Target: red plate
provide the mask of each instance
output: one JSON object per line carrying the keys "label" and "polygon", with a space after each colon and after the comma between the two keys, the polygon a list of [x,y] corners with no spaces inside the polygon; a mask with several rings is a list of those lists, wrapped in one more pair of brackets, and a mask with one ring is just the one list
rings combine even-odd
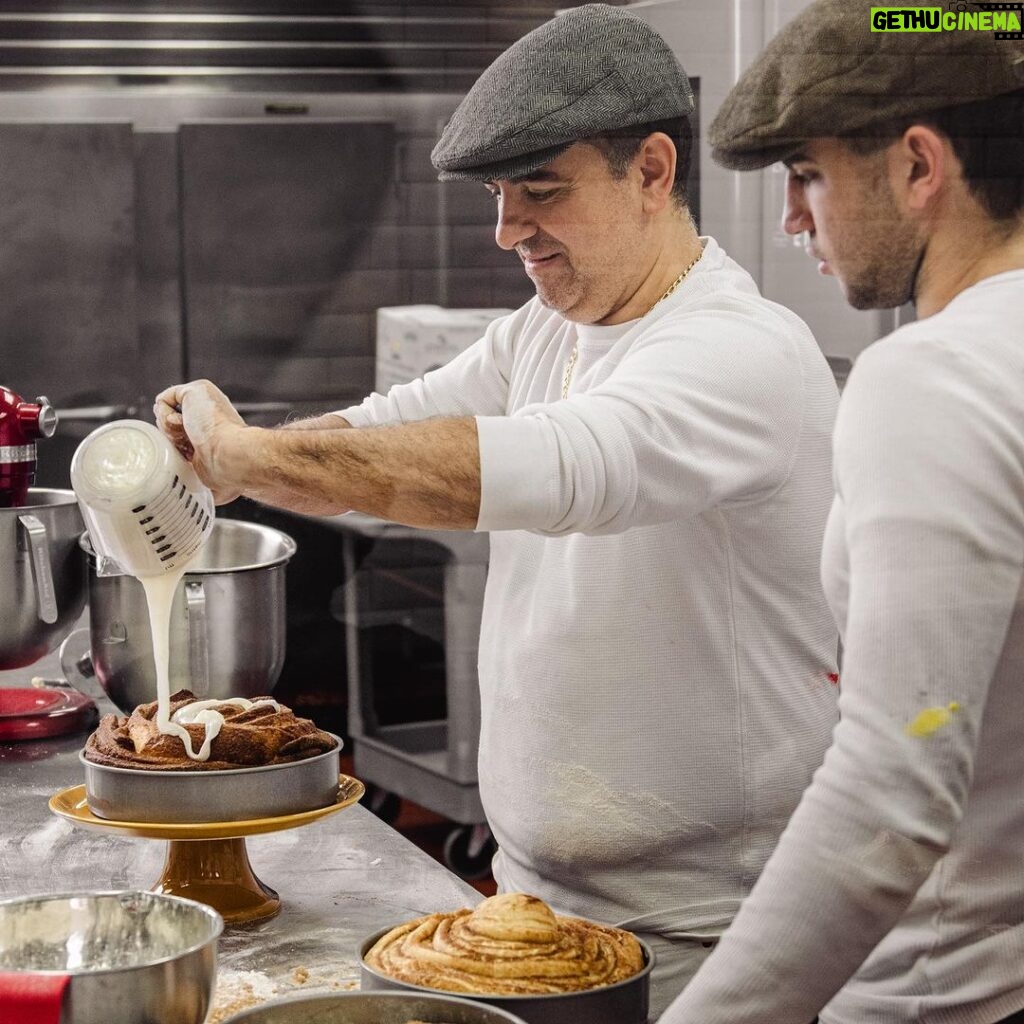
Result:
{"label": "red plate", "polygon": [[0,742],[51,737],[72,733],[89,727],[94,720],[96,709],[94,702],[86,695],[74,689],[42,688],[30,688],[14,689],[0,688]]}

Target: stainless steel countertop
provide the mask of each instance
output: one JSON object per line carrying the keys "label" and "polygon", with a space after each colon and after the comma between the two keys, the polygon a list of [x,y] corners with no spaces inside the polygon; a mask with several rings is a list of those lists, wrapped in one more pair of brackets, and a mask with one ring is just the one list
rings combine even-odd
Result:
{"label": "stainless steel countertop", "polygon": [[[219,992],[234,985],[263,996],[356,987],[358,941],[380,929],[426,913],[476,905],[481,895],[360,805],[356,805],[296,829],[247,837],[246,846],[255,875],[279,893],[283,906],[276,918],[226,929],[218,947]],[[0,744],[0,897],[92,889],[150,888],[159,877],[166,853],[166,841],[106,835],[78,827],[48,811],[48,801],[55,792],[84,782],[78,756],[88,732],[65,737]],[[28,668],[0,673],[0,687],[29,687],[31,676],[61,677],[55,654]],[[116,710],[95,684],[89,691],[102,714]]]}

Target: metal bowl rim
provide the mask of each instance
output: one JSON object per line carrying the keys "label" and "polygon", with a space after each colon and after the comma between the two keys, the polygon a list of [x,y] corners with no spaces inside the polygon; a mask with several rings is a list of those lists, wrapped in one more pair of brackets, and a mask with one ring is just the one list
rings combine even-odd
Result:
{"label": "metal bowl rim", "polygon": [[218,911],[202,902],[174,895],[134,889],[122,890],[88,890],[9,897],[0,899],[0,908],[7,906],[31,902],[49,902],[74,899],[94,899],[98,897],[144,897],[160,901],[187,905],[200,911],[212,924],[212,932],[206,938],[172,954],[135,964],[93,969],[1,968],[15,973],[34,974],[59,977],[98,976],[131,970],[151,967],[170,962],[198,951],[220,938],[224,929],[224,919]]}
{"label": "metal bowl rim", "polygon": [[[227,525],[229,529],[239,526],[250,528],[265,535],[271,535],[282,543],[283,552],[276,557],[264,561],[219,568],[213,567],[193,567],[186,570],[185,577],[230,574],[271,568],[286,564],[297,552],[297,543],[292,537],[283,531],[263,524],[253,523],[243,520],[225,519],[214,519],[213,530],[220,524]],[[88,532],[84,530],[79,537],[79,545],[88,557],[91,566],[95,563],[96,557]]]}
{"label": "metal bowl rim", "polygon": [[[493,1000],[525,1002],[541,999],[552,999],[575,998],[592,993],[602,994],[637,983],[649,976],[654,967],[655,957],[653,950],[646,942],[634,933],[631,933],[640,945],[645,958],[645,963],[642,969],[635,974],[616,983],[572,992],[523,994],[519,995],[496,993],[475,993],[462,997],[474,1000]],[[400,985],[413,991],[431,994],[443,994],[444,990],[428,988],[410,983],[383,973],[366,963],[365,955],[376,941],[393,929],[385,928],[364,940],[358,947],[360,965],[362,969],[387,982]],[[602,924],[586,918],[579,918],[594,924]]]}
{"label": "metal bowl rim", "polygon": [[68,505],[77,505],[77,497],[73,490],[62,488],[41,488],[29,488],[27,496],[40,495],[56,496],[64,500],[50,501],[39,504],[30,504],[2,510],[20,514],[30,513],[34,510],[64,507]]}
{"label": "metal bowl rim", "polygon": [[123,776],[140,776],[148,778],[181,778],[194,779],[198,777],[232,777],[242,775],[263,773],[292,768],[298,765],[311,764],[328,757],[339,755],[344,745],[339,735],[321,729],[335,741],[335,746],[329,750],[313,756],[283,763],[232,769],[196,770],[162,770],[125,768],[101,764],[87,759],[85,747],[79,753],[78,757],[81,763],[91,769]]}
{"label": "metal bowl rim", "polygon": [[461,996],[454,993],[448,994],[435,990],[413,991],[408,992],[390,991],[359,991],[303,993],[285,995],[239,1011],[224,1020],[224,1024],[232,1024],[237,1021],[244,1023],[248,1014],[253,1014],[266,1009],[323,1001],[343,1001],[351,998],[368,997],[394,1000],[415,998],[446,1004],[454,1003],[459,1006],[492,1011],[511,1023],[522,1024],[521,1019],[510,1010],[484,1003],[477,999]]}

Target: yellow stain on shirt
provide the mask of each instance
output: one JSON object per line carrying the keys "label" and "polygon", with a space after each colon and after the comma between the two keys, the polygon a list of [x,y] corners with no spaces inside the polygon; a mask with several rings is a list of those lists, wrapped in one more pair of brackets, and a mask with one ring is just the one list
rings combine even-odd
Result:
{"label": "yellow stain on shirt", "polygon": [[944,707],[936,707],[923,709],[905,728],[905,732],[912,737],[926,737],[932,735],[951,721],[953,713],[960,709],[960,704],[955,701]]}

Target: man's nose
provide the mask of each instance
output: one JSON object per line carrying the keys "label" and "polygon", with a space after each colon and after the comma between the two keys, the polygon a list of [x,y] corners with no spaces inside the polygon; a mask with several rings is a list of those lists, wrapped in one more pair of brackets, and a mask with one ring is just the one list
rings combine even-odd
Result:
{"label": "man's nose", "polygon": [[495,231],[495,239],[499,247],[506,250],[512,250],[521,242],[530,237],[537,231],[536,225],[525,213],[520,204],[516,203],[514,199],[502,197],[498,200],[497,209],[497,221]]}
{"label": "man's nose", "polygon": [[805,231],[814,232],[814,222],[805,201],[801,183],[791,178],[787,178],[781,226],[784,231],[792,236]]}

